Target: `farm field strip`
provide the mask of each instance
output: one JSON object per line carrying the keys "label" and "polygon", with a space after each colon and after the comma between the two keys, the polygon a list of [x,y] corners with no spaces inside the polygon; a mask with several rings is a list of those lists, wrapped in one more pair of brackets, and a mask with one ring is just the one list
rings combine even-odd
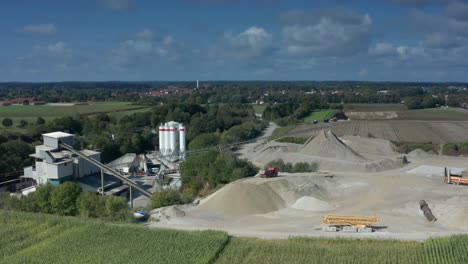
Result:
{"label": "farm field strip", "polygon": [[333,116],[336,112],[336,110],[328,109],[329,110],[324,110],[312,112],[309,116],[305,117],[304,120],[306,122],[311,122],[314,120],[323,121],[323,120],[332,118]]}
{"label": "farm field strip", "polygon": [[468,236],[456,236],[430,239],[424,242],[416,242],[361,239],[354,240],[346,239],[297,238],[267,240],[263,239],[235,237],[229,238],[226,233],[217,231],[182,231],[166,229],[149,229],[138,225],[110,223],[71,217],[28,213],[0,211],[0,263],[384,263],[444,263],[448,264],[468,263]]}
{"label": "farm field strip", "polygon": [[48,215],[0,211],[0,222],[2,227],[0,233],[0,263],[209,263],[215,259],[217,254],[228,240],[227,233],[214,231],[196,231],[190,232],[165,229],[148,229],[137,225],[121,224],[108,224],[91,220],[81,220],[77,218]]}
{"label": "farm field strip", "polygon": [[19,106],[15,105],[11,106],[0,107],[0,118],[6,118],[4,117],[15,118],[35,118],[40,117],[47,118],[65,116],[72,116],[78,114],[84,114],[88,115],[102,113],[106,113],[123,111],[134,110],[145,108],[149,108],[145,106],[133,105],[129,103],[115,102],[117,103],[100,103],[85,105],[61,106],[51,106],[47,105],[35,106]]}
{"label": "farm field strip", "polygon": [[306,125],[301,125],[294,129],[288,132],[286,136],[308,136],[316,134],[320,129],[331,125],[333,132],[339,136],[348,135],[354,135],[364,137],[372,137],[381,138],[397,142],[407,142],[424,143],[431,142],[435,144],[454,143],[468,141],[468,122],[440,121],[399,121],[355,121],[339,122],[328,124]]}

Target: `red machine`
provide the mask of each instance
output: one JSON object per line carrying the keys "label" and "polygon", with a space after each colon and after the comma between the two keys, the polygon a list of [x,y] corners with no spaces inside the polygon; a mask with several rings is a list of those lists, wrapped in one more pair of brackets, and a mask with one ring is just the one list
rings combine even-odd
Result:
{"label": "red machine", "polygon": [[273,177],[277,177],[278,175],[278,169],[274,167],[271,167],[264,170],[260,170],[259,173],[260,177],[265,178]]}

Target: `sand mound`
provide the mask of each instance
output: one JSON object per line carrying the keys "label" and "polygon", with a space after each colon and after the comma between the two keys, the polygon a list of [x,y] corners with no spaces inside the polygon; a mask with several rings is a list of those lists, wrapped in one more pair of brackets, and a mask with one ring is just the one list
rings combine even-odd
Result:
{"label": "sand mound", "polygon": [[314,211],[318,212],[323,211],[328,211],[332,209],[334,209],[334,207],[330,205],[326,202],[322,200],[320,200],[310,196],[304,196],[300,198],[290,207],[292,208],[301,210]]}
{"label": "sand mound", "polygon": [[297,209],[315,211],[328,210],[332,208],[326,201],[343,194],[345,190],[340,189],[336,183],[336,178],[324,177],[324,175],[306,176],[293,176],[289,176],[265,179],[266,178],[251,178],[238,180],[229,184],[205,199],[204,198],[196,208],[206,211],[219,214],[230,217],[269,213],[293,206]]}
{"label": "sand mound", "polygon": [[163,221],[168,221],[173,218],[181,217],[185,216],[185,212],[181,210],[178,206],[170,206],[166,207],[158,208],[150,212],[151,214],[150,221],[156,222]]}
{"label": "sand mound", "polygon": [[320,133],[312,140],[303,147],[300,152],[307,155],[322,157],[339,159],[344,161],[359,162],[366,162],[366,159],[343,142],[334,134],[330,131],[325,131]]}
{"label": "sand mound", "polygon": [[362,155],[367,157],[374,156],[391,156],[397,153],[397,149],[395,145],[388,140],[375,138],[368,138],[357,136],[345,136],[341,138],[345,144],[349,146],[354,150]]}
{"label": "sand mound", "polygon": [[199,207],[206,210],[223,214],[229,216],[238,215],[261,214],[281,209],[287,206],[286,196],[289,186],[287,180],[283,179],[275,180],[263,182],[263,184],[250,181],[237,181],[229,184],[209,197],[201,201]]}
{"label": "sand mound", "polygon": [[424,151],[425,150],[420,149],[416,149],[412,151],[407,154],[409,157],[418,158],[424,158],[432,156],[432,154]]}

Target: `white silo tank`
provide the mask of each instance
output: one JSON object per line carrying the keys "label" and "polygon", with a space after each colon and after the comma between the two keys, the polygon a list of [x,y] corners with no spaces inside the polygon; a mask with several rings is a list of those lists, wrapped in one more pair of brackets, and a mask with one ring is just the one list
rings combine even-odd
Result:
{"label": "white silo tank", "polygon": [[186,133],[185,128],[182,123],[181,125],[180,123],[179,130],[179,150],[180,158],[183,159],[185,158],[186,138]]}
{"label": "white silo tank", "polygon": [[164,150],[165,148],[164,154],[167,155],[169,153],[170,149],[170,133],[168,124],[166,123],[164,127],[165,131],[164,142],[165,140],[164,145]]}
{"label": "white silo tank", "polygon": [[163,153],[164,149],[164,128],[162,124],[159,127],[159,149],[160,153]]}
{"label": "white silo tank", "polygon": [[174,123],[171,124],[170,133],[170,152],[172,155],[176,154],[176,150],[178,147],[178,145],[176,149],[176,142],[177,129]]}

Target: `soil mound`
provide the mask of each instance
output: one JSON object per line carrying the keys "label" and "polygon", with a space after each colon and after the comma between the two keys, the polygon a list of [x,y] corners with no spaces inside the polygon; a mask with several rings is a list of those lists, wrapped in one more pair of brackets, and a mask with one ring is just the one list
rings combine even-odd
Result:
{"label": "soil mound", "polygon": [[300,151],[303,154],[314,156],[329,158],[334,158],[346,161],[355,162],[365,162],[368,160],[362,156],[347,145],[343,142],[334,134],[330,131],[323,131],[317,135],[314,139],[307,143]]}
{"label": "soil mound", "polygon": [[354,150],[364,156],[392,156],[397,154],[397,147],[392,143],[388,140],[385,139],[371,138],[356,136],[344,136],[342,138],[344,143],[351,147]]}
{"label": "soil mound", "polygon": [[321,211],[328,211],[334,209],[334,206],[333,206],[328,203],[324,201],[311,196],[304,196],[300,198],[290,207],[292,208],[301,210],[312,211],[320,212]]}
{"label": "soil mound", "polygon": [[263,183],[258,183],[255,181],[236,181],[227,185],[206,199],[201,201],[199,207],[202,209],[213,212],[221,213],[228,216],[233,216],[268,213],[286,207],[287,203],[286,198],[289,187],[289,185],[286,179],[274,179],[276,180],[264,181],[259,181]]}

